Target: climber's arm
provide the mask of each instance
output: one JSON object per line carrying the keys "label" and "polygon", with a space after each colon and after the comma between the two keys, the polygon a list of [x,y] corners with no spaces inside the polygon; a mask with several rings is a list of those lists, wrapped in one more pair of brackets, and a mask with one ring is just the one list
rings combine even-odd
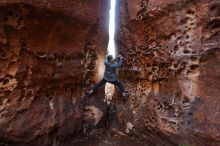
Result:
{"label": "climber's arm", "polygon": [[119,62],[111,64],[110,65],[109,63],[110,67],[114,68],[118,68],[119,67],[123,64],[122,59],[123,58],[119,57]]}

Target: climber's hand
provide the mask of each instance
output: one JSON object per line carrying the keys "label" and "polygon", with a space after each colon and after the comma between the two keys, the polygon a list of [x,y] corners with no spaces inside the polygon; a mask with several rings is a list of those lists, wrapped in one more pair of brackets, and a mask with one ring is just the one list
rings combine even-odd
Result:
{"label": "climber's hand", "polygon": [[122,59],[123,57],[121,55],[117,55],[119,56],[117,57]]}

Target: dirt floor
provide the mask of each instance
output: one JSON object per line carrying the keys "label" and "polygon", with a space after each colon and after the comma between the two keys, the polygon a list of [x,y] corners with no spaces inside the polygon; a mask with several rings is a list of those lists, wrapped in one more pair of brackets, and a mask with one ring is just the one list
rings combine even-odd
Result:
{"label": "dirt floor", "polygon": [[79,141],[71,143],[75,146],[149,146],[135,137],[132,136],[128,136],[123,133],[118,132],[114,132],[109,130],[106,131],[106,130],[102,132],[102,130],[98,132],[97,131],[94,133],[98,133],[94,135],[93,134],[85,137]]}

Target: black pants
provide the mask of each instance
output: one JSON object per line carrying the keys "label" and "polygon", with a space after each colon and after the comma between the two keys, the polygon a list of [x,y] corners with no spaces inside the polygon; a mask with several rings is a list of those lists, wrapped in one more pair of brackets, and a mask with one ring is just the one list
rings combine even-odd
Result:
{"label": "black pants", "polygon": [[[94,93],[96,90],[107,82],[109,81],[104,80],[106,79],[101,79],[103,80],[99,81],[92,89]],[[108,82],[115,85],[118,86],[119,89],[121,93],[124,92],[124,88],[121,82],[117,80],[112,82]]]}

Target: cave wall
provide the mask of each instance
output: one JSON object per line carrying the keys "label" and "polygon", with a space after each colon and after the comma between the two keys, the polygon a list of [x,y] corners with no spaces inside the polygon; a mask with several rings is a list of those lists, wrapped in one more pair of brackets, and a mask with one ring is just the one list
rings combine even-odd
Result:
{"label": "cave wall", "polygon": [[[118,8],[119,16],[116,39],[119,53],[125,57],[124,64],[118,75],[131,94],[127,102],[116,101],[119,121],[125,124],[126,133],[142,138],[147,144],[157,146],[186,144],[200,146],[214,146],[220,145],[220,129],[219,98],[220,92],[219,88],[220,80],[219,75],[220,71],[219,67],[220,55],[219,49],[220,41],[220,18],[220,3],[216,0],[120,0]],[[84,112],[81,98],[83,91],[95,83],[98,62],[105,52],[108,39],[106,31],[108,27],[107,21],[108,1],[104,0],[67,0],[63,1],[53,0],[42,1],[36,0],[17,0],[13,1],[1,0],[0,5],[0,145],[61,145],[75,138],[85,122],[85,117],[90,121],[91,109],[101,115],[100,110],[87,107]],[[103,90],[91,99],[92,104],[101,108],[104,102],[97,102],[103,100]],[[85,112],[89,115],[84,116]]]}
{"label": "cave wall", "polygon": [[94,82],[94,74],[96,74],[96,61],[100,54],[104,53],[108,39],[107,30],[108,26],[107,22],[108,14],[108,2],[104,0],[67,0],[63,1],[53,0],[46,1],[32,0],[28,1],[24,0],[8,1],[3,1],[0,1],[0,145],[11,144],[22,145],[56,145],[74,138],[81,129],[84,121],[83,114],[82,96],[83,92],[90,84]]}
{"label": "cave wall", "polygon": [[119,53],[125,57],[124,61],[124,65],[119,74],[130,94],[128,101],[125,105],[122,103],[117,105],[119,110],[118,114],[119,120],[125,124],[128,132],[144,139],[150,144],[155,146],[184,144],[200,146],[216,146],[220,144],[220,123],[219,125],[220,115],[219,107],[220,101],[220,87],[219,89],[220,80],[219,76],[220,72],[220,10],[220,2],[216,0],[169,0],[165,1],[161,0],[120,0],[120,15],[120,19],[117,25],[120,26],[117,36],[117,43],[119,47]]}

